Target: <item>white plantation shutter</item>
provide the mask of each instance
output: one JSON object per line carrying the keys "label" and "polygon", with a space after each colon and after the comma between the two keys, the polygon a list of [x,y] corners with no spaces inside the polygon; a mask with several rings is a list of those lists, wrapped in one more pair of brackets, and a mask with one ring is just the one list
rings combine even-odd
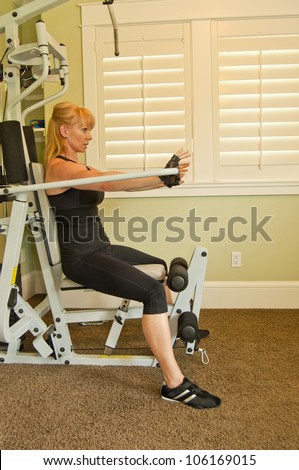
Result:
{"label": "white plantation shutter", "polygon": [[170,191],[141,192],[140,196],[172,195],[297,194],[299,177],[299,16],[242,18],[231,10],[231,18],[215,19],[194,17],[191,21],[180,14],[170,23],[163,7],[156,18],[140,18],[139,22],[118,23],[120,57],[114,57],[114,42],[111,24],[102,23],[101,14],[97,18],[94,6],[85,4],[82,8],[90,13],[83,15],[82,39],[83,46],[84,102],[96,115],[97,125],[86,155],[86,161],[92,166],[105,170],[133,171],[162,167],[177,148],[184,147],[192,151],[191,164],[184,185]]}
{"label": "white plantation shutter", "polygon": [[189,26],[182,24],[152,26],[152,25],[121,27],[119,31],[120,45],[120,56],[114,57],[111,32],[104,28],[99,29],[97,48],[98,80],[98,103],[100,128],[101,168],[126,170],[151,168],[164,166],[173,153],[180,147],[190,147],[191,135],[191,125],[190,121],[191,109],[190,103]]}
{"label": "white plantation shutter", "polygon": [[218,150],[219,178],[229,179],[234,177],[239,179],[256,178],[260,175],[266,179],[273,177],[277,179],[293,179],[299,170],[299,19],[280,19],[282,20],[224,21],[217,24],[217,34],[218,112],[216,116],[217,124],[214,131],[218,132],[219,145]]}

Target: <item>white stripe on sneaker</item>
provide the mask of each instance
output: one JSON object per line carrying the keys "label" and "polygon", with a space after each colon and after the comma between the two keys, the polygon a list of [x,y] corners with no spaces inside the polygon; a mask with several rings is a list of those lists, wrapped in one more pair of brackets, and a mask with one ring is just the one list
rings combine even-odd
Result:
{"label": "white stripe on sneaker", "polygon": [[177,400],[179,399],[185,395],[191,392],[187,389],[186,390],[177,395],[171,398]]}
{"label": "white stripe on sneaker", "polygon": [[194,398],[196,398],[196,395],[194,394],[192,395],[184,400],[183,399],[184,403],[188,403],[190,401]]}

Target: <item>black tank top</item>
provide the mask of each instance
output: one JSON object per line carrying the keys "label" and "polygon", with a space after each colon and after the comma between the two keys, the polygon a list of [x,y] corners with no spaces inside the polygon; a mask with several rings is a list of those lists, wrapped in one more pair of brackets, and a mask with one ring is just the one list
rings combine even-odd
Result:
{"label": "black tank top", "polygon": [[[71,188],[60,194],[52,196],[48,196],[49,202],[55,213],[57,224],[60,249],[62,259],[77,256],[84,256],[88,253],[104,248],[110,243],[102,225],[98,212],[98,206],[104,199],[104,192],[100,191],[82,190]],[[54,158],[62,159],[76,164],[77,163],[61,155]]]}

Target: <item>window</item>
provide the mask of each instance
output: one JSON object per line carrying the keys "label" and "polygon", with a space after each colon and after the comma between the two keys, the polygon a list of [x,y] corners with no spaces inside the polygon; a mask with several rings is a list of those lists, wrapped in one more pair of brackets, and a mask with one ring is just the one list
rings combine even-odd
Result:
{"label": "window", "polygon": [[214,115],[215,143],[214,162],[215,174],[219,180],[245,180],[262,179],[292,180],[299,171],[299,20],[285,19],[284,20],[228,21],[214,23],[214,37],[217,28],[217,50],[215,54],[217,61],[215,88],[215,110]]}
{"label": "window", "polygon": [[[163,166],[175,150],[182,147],[192,150],[192,163],[186,184],[170,191],[156,190],[154,196],[261,194],[299,194],[299,17],[274,18],[228,19],[219,20],[194,18],[184,19],[181,12],[172,22],[166,20],[170,14],[162,1],[156,0],[156,11],[159,5],[159,19],[147,24],[142,8],[139,13],[139,24],[119,24],[120,56],[115,58],[112,25],[101,25],[94,20],[95,6],[89,5],[81,6],[86,13],[83,17],[83,60],[85,104],[94,111],[100,125],[87,153],[87,162],[105,170],[139,171]],[[139,196],[149,196],[154,194],[147,192]],[[89,47],[94,42],[95,48]]]}
{"label": "window", "polygon": [[187,81],[190,76],[189,53],[189,24],[165,25],[121,28],[120,33],[121,40],[120,44],[121,52],[120,57],[114,57],[110,31],[106,29],[99,30],[97,45],[98,89],[98,100],[99,118],[101,123],[99,139],[101,160],[100,164],[102,169],[140,170],[163,167],[170,157],[177,149],[191,145],[190,98],[190,88]]}

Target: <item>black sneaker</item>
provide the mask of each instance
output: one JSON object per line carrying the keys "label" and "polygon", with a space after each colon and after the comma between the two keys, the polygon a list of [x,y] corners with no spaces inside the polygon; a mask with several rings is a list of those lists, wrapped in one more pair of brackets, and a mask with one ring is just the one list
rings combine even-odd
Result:
{"label": "black sneaker", "polygon": [[219,406],[221,402],[221,399],[200,388],[195,384],[190,381],[186,378],[184,378],[183,383],[177,387],[173,388],[169,388],[164,381],[161,390],[161,395],[163,400],[174,402],[183,403],[189,406],[196,408],[211,408]]}

